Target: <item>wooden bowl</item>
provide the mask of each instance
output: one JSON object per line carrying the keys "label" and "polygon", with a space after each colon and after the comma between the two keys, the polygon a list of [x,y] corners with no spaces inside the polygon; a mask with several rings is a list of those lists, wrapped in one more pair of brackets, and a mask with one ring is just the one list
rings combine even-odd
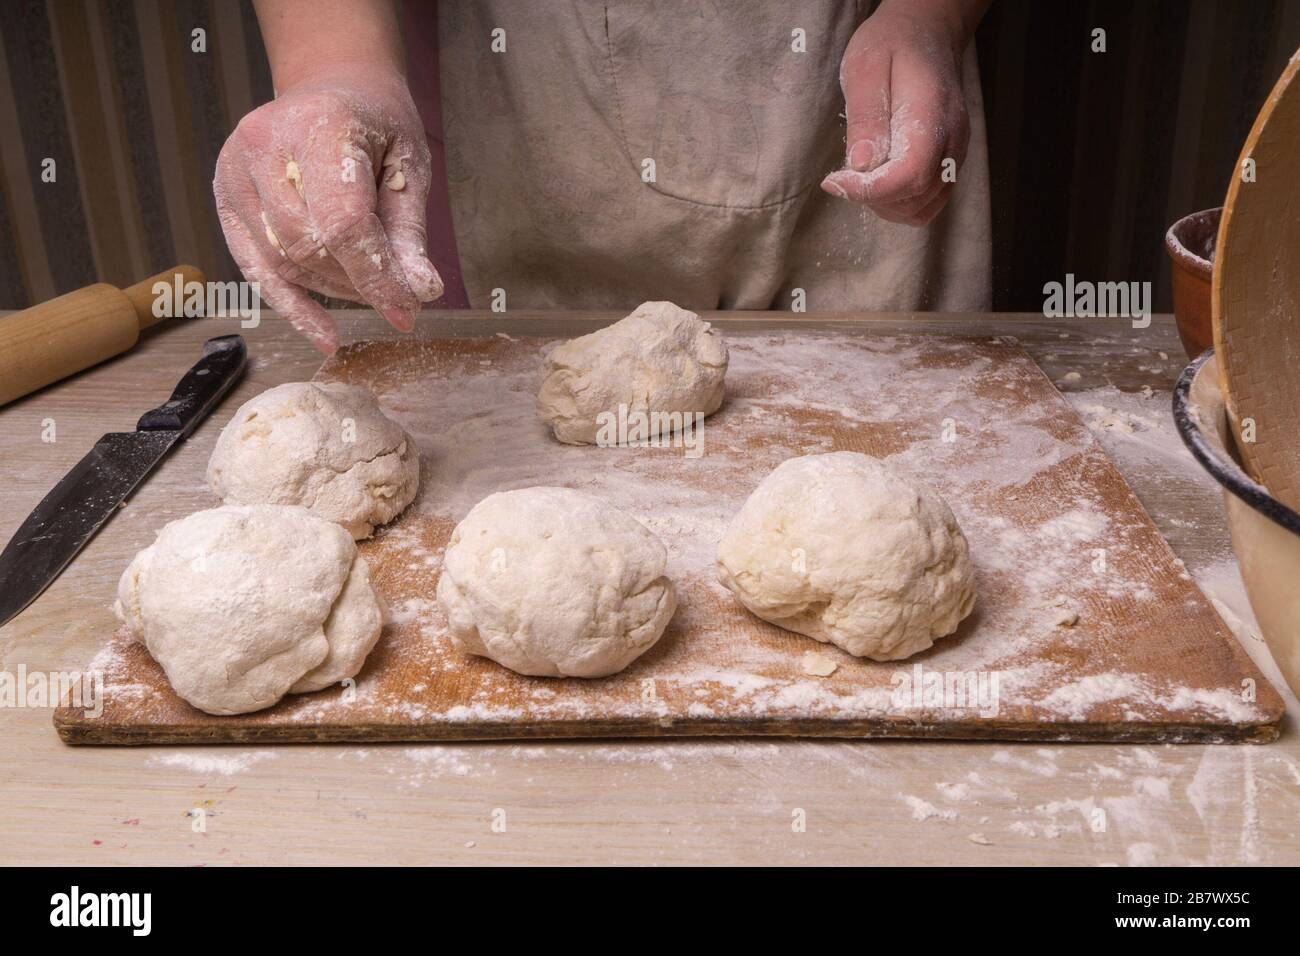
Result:
{"label": "wooden bowl", "polygon": [[1173,407],[1177,429],[1194,456],[1222,486],[1230,537],[1250,602],[1265,641],[1284,679],[1293,691],[1300,695],[1300,587],[1300,514],[1272,496],[1242,468],[1221,391],[1214,349],[1208,350],[1186,368],[1175,387]]}
{"label": "wooden bowl", "polygon": [[1245,471],[1268,489],[1271,497],[1300,512],[1300,81],[1300,56],[1291,60],[1266,100],[1243,147],[1225,201],[1216,242],[1212,286],[1212,316],[1216,361],[1229,422]]}
{"label": "wooden bowl", "polygon": [[1172,264],[1172,287],[1174,311],[1179,335],[1188,359],[1194,358],[1213,345],[1212,310],[1212,278],[1214,251],[1222,206],[1190,214],[1175,222],[1166,233],[1165,247]]}

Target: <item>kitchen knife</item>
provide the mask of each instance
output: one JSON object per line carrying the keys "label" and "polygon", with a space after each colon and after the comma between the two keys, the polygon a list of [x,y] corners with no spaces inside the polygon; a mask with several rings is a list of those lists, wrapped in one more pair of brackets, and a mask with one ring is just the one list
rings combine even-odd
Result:
{"label": "kitchen knife", "polygon": [[0,626],[8,622],[45,590],[125,500],[177,443],[187,438],[237,381],[246,365],[247,351],[241,335],[226,335],[205,341],[201,359],[186,373],[166,403],[143,414],[134,432],[105,434],[76,466],[60,481],[29,516],[0,555]]}

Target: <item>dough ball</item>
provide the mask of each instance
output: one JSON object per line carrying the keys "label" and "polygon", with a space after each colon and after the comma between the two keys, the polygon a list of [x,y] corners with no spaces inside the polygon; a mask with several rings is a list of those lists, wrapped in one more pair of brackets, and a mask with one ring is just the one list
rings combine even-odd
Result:
{"label": "dough ball", "polygon": [[938,494],[895,473],[878,460],[852,451],[791,458],[772,471],[748,498],[722,538],[717,553],[718,578],[753,613],[767,621],[874,660],[899,660],[932,646],[934,639],[952,633],[974,607],[975,591],[967,542],[947,504]]}
{"label": "dough ball", "polygon": [[214,714],[246,713],[274,705],[284,694],[318,690],[358,673],[381,633],[383,609],[354,542],[343,528],[298,506],[226,506],[199,512],[165,525],[153,544],[137,554],[119,581],[116,614],[163,668],[176,693],[196,708]]}
{"label": "dough ball", "polygon": [[[647,428],[637,437],[648,438],[680,428],[682,415],[711,414],[721,406],[729,354],[719,333],[695,314],[668,302],[647,302],[615,324],[560,345],[546,356],[538,399],[538,413],[560,441],[571,444],[603,444],[601,413],[607,413],[615,424],[622,405],[624,416],[647,415]],[[617,424],[609,431],[615,436],[608,444],[617,442]]]}
{"label": "dough ball", "polygon": [[667,553],[661,541],[633,518],[598,499],[567,488],[536,487],[490,495],[477,504],[451,534],[436,592],[455,642],[468,652],[489,658],[523,675],[601,677],[620,671],[657,641],[677,607],[674,586],[664,575]]}
{"label": "dough ball", "polygon": [[322,517],[342,525],[358,540],[370,537],[374,528],[395,518],[414,499],[419,483],[419,456],[414,442],[402,427],[384,414],[373,394],[366,389],[339,383],[297,382],[271,388],[242,405],[220,435],[208,465],[207,478],[212,491],[227,505],[271,504],[304,506]]}

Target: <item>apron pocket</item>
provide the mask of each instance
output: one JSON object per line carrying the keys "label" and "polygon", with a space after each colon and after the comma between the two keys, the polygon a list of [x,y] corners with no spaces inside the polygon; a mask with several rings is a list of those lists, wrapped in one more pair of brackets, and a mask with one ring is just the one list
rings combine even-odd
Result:
{"label": "apron pocket", "polygon": [[[830,146],[840,137],[838,61],[857,21],[854,5],[832,2],[797,4],[719,0],[711,4],[658,6],[641,2],[609,3],[605,9],[605,39],[622,140],[635,174],[646,180],[653,162],[651,187],[664,195],[705,206],[754,209],[783,204],[801,195],[822,179]],[[806,30],[809,52],[792,51],[792,29]]]}

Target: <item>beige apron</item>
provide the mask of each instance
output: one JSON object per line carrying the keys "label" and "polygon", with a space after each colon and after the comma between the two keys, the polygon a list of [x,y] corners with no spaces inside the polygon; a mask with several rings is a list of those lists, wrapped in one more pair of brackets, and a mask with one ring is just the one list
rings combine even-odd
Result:
{"label": "beige apron", "polygon": [[[451,207],[466,289],[473,307],[488,308],[495,290],[504,290],[506,308],[631,309],[644,300],[668,299],[691,309],[790,309],[794,290],[804,289],[807,311],[983,310],[991,304],[991,255],[987,158],[981,97],[973,50],[967,56],[964,79],[972,130],[969,152],[946,210],[923,229],[885,222],[863,207],[826,195],[818,186],[825,173],[842,165],[844,138],[843,100],[838,84],[839,59],[865,12],[851,1],[699,0],[558,3],[511,0],[440,0],[438,16],[441,93]],[[807,53],[792,52],[792,30],[805,30]],[[504,30],[505,52],[490,52],[495,30]],[[642,179],[653,161],[653,182]]]}

